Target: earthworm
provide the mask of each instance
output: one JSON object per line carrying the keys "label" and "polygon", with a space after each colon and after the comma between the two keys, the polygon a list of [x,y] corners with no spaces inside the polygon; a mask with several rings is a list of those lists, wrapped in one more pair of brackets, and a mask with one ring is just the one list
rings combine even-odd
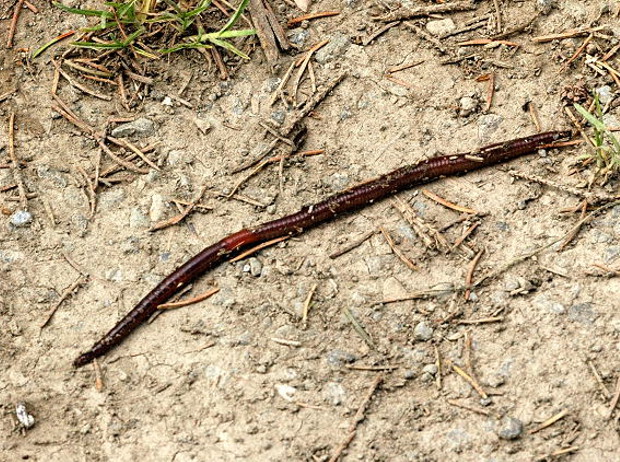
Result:
{"label": "earthworm", "polygon": [[314,227],[341,214],[355,210],[403,190],[447,176],[462,174],[498,163],[504,162],[547,146],[551,143],[571,136],[571,131],[551,131],[490,145],[469,153],[435,157],[396,170],[333,195],[313,205],[303,207],[299,212],[234,233],[203,250],[169,275],[147,295],[111,330],[88,351],[78,357],[73,363],[75,367],[80,367],[103,355],[119,344],[157,311],[158,307],[184,286],[195,280],[218,264],[231,259],[237,254],[251,247],[278,237],[298,234],[309,228]]}

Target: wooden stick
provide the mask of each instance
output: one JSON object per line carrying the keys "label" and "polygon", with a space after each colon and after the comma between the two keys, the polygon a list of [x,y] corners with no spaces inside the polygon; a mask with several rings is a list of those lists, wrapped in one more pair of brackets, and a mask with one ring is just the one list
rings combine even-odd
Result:
{"label": "wooden stick", "polygon": [[18,0],[14,10],[12,19],[9,28],[6,47],[11,49],[13,46],[13,41],[16,29],[17,22],[24,4],[24,0]]}
{"label": "wooden stick", "polygon": [[23,209],[27,209],[27,195],[20,169],[20,164],[16,156],[14,140],[14,129],[15,113],[11,112],[9,116],[8,131],[8,146],[9,156],[11,160],[11,168],[14,179],[17,184],[20,200],[20,205]]}

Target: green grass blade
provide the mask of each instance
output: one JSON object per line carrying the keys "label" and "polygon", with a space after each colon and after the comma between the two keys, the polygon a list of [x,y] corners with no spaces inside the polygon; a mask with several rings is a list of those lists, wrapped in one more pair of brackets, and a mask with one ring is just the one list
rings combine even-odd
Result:
{"label": "green grass blade", "polygon": [[113,18],[113,14],[107,11],[99,10],[91,10],[68,7],[58,2],[54,2],[53,5],[63,10],[71,13],[76,14],[87,16],[95,16],[109,18]]}
{"label": "green grass blade", "polygon": [[232,27],[243,13],[249,2],[249,0],[242,0],[241,4],[239,6],[231,16],[226,24],[219,32],[221,33],[226,31]]}
{"label": "green grass blade", "polygon": [[215,38],[211,38],[210,41],[211,43],[227,50],[235,54],[244,59],[248,60],[251,58],[246,54],[244,53],[229,42]]}
{"label": "green grass blade", "polygon": [[574,106],[579,113],[583,117],[597,130],[606,131],[605,125],[592,114],[585,109],[581,104],[575,103]]}

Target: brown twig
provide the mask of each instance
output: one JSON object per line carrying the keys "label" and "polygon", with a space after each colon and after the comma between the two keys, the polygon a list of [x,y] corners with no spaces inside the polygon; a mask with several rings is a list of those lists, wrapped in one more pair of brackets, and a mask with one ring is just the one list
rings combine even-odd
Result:
{"label": "brown twig", "polygon": [[474,10],[477,7],[469,1],[456,1],[448,3],[417,7],[411,9],[405,8],[401,8],[398,10],[382,16],[373,18],[374,20],[387,22],[410,19],[434,15],[436,14],[449,13]]}
{"label": "brown twig", "polygon": [[458,205],[451,202],[447,200],[442,198],[434,193],[426,189],[422,189],[421,192],[428,198],[444,206],[444,207],[452,209],[461,212],[473,215],[478,215],[477,211],[470,208]]}
{"label": "brown twig", "polygon": [[98,391],[102,391],[104,387],[104,383],[103,381],[101,369],[98,361],[95,359],[93,362],[93,366],[95,374],[95,389]]}
{"label": "brown twig", "polygon": [[202,198],[207,188],[206,186],[203,186],[200,191],[198,195],[183,211],[183,212],[169,219],[155,223],[149,230],[151,232],[157,231],[175,225],[187,217],[194,209]]}
{"label": "brown twig", "polygon": [[263,243],[256,246],[238,255],[230,260],[230,262],[234,262],[242,260],[264,248],[274,245],[290,238],[290,236],[282,236]]}
{"label": "brown twig", "polygon": [[305,330],[307,327],[307,323],[308,315],[313,296],[318,286],[319,285],[315,283],[312,287],[307,296],[304,302],[302,314],[302,325]]}
{"label": "brown twig", "polygon": [[296,63],[299,67],[298,73],[293,83],[292,90],[291,94],[293,99],[294,105],[297,105],[297,95],[301,81],[310,60],[313,54],[328,43],[329,43],[329,39],[325,39],[311,47],[307,52],[304,57],[300,58]]}
{"label": "brown twig", "polygon": [[324,11],[322,12],[310,13],[290,19],[287,23],[288,28],[292,28],[304,21],[307,21],[315,19],[339,15],[341,11]]}
{"label": "brown twig", "polygon": [[204,293],[191,298],[179,301],[162,304],[158,306],[159,310],[180,308],[186,306],[200,302],[210,297],[221,290],[217,287],[211,289]]}
{"label": "brown twig", "polygon": [[20,205],[23,209],[27,209],[27,200],[28,196],[24,184],[20,169],[20,164],[17,158],[15,151],[14,125],[15,121],[15,113],[11,112],[9,116],[8,127],[8,150],[11,161],[11,168],[14,179],[17,184],[20,201]]}
{"label": "brown twig", "polygon": [[388,245],[396,256],[408,267],[413,271],[417,271],[419,268],[406,256],[404,254],[395,244],[392,238],[384,227],[380,226],[379,229],[381,233],[384,237]]}
{"label": "brown twig", "polygon": [[465,292],[465,300],[469,300],[471,292],[472,283],[473,279],[473,274],[483,253],[484,253],[484,248],[477,253],[468,266],[468,269],[465,280],[465,285],[467,288]]}
{"label": "brown twig", "polygon": [[84,276],[80,276],[71,286],[64,290],[60,298],[51,308],[48,312],[46,317],[44,321],[40,326],[41,329],[45,328],[49,323],[56,312],[60,306],[76,289],[80,287],[87,282],[88,278]]}
{"label": "brown twig", "polygon": [[529,435],[534,434],[552,425],[567,415],[568,415],[569,411],[568,409],[564,409],[555,415],[546,420],[539,425],[532,429],[528,431]]}
{"label": "brown twig", "polygon": [[474,412],[475,413],[486,416],[493,416],[493,414],[489,411],[462,403],[452,399],[446,399],[447,403],[453,406],[457,407]]}
{"label": "brown twig", "polygon": [[7,39],[6,48],[13,48],[13,41],[15,33],[18,20],[22,9],[24,4],[24,0],[18,0],[14,8],[13,16],[10,24]]}
{"label": "brown twig", "polygon": [[609,418],[611,419],[620,399],[620,378],[619,376],[616,384],[616,388],[612,399],[609,406]]}
{"label": "brown twig", "polygon": [[383,381],[383,375],[378,375],[373,382],[358,409],[348,430],[349,433],[336,449],[330,458],[328,462],[337,462],[355,437],[358,425],[364,420],[367,406],[378,388]]}
{"label": "brown twig", "polygon": [[467,382],[470,384],[483,399],[488,399],[488,395],[476,380],[468,374],[462,369],[458,366],[452,363],[452,369]]}
{"label": "brown twig", "polygon": [[365,233],[357,239],[346,245],[340,249],[333,252],[329,255],[329,258],[334,259],[358,247],[367,240],[377,232],[373,230]]}
{"label": "brown twig", "polygon": [[576,60],[579,56],[585,49],[589,42],[593,39],[593,35],[591,33],[584,41],[582,44],[575,52],[571,57],[560,69],[560,73],[566,70],[571,63]]}
{"label": "brown twig", "polygon": [[473,232],[480,224],[480,222],[476,222],[469,226],[465,231],[454,243],[450,249],[450,253],[451,252],[460,246]]}

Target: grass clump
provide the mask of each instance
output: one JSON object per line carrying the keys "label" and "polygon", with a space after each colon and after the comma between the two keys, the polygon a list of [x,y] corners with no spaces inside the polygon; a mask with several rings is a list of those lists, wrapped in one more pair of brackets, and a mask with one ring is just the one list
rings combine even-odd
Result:
{"label": "grass clump", "polygon": [[212,0],[200,0],[192,6],[169,0],[128,0],[123,1],[104,3],[105,9],[88,9],[74,8],[55,2],[55,6],[70,13],[99,18],[99,23],[83,30],[85,39],[72,43],[77,47],[96,50],[129,50],[146,58],[156,59],[163,55],[185,49],[220,47],[244,59],[250,58],[231,41],[239,37],[254,35],[255,29],[234,29],[247,6],[249,0],[243,0],[221,27],[204,26],[208,18],[213,22]]}
{"label": "grass clump", "polygon": [[620,142],[606,125],[603,119],[604,111],[599,99],[598,94],[595,94],[593,102],[588,110],[577,102],[574,106],[578,113],[586,120],[593,130],[593,135],[590,140],[593,148],[590,152],[582,156],[580,159],[586,163],[595,163],[597,167],[597,171],[595,176],[602,176],[605,180],[611,176],[617,174],[620,170]]}

